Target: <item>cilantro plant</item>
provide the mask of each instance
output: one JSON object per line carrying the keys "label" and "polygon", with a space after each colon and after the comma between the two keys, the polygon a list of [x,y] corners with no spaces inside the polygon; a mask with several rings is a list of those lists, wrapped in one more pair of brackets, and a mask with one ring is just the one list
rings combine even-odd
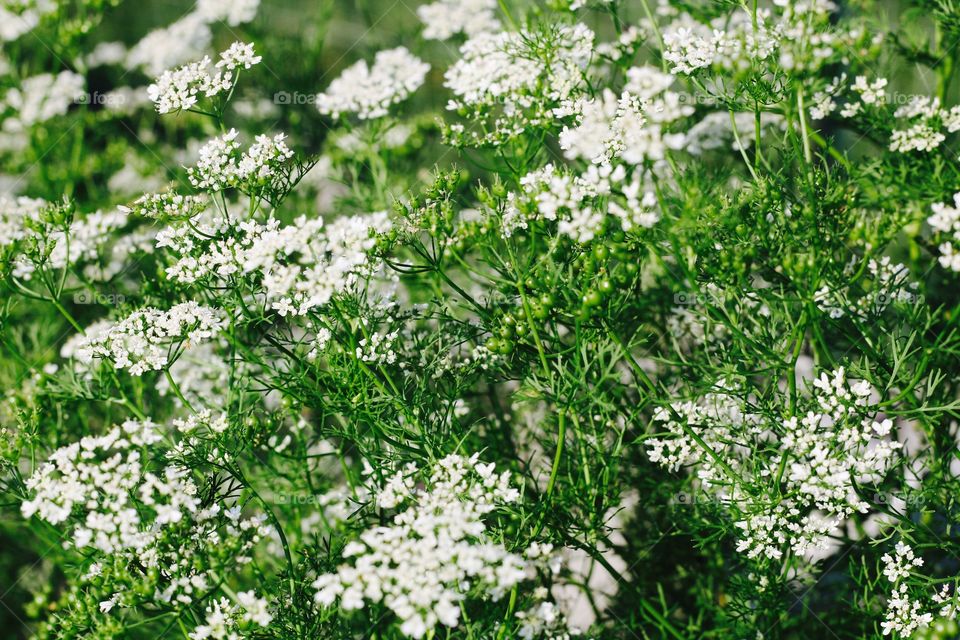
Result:
{"label": "cilantro plant", "polygon": [[960,326],[960,87],[960,8],[951,0],[442,0],[406,1],[209,0],[139,4],[117,0],[0,0],[0,571],[0,626],[8,638],[357,639],[944,639],[960,637]]}

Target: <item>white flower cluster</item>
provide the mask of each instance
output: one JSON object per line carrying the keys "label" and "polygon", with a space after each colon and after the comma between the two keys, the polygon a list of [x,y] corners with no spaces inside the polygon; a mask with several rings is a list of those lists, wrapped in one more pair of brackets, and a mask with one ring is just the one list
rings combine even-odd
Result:
{"label": "white flower cluster", "polygon": [[626,92],[620,98],[612,91],[606,88],[601,95],[595,98],[579,98],[554,110],[557,117],[574,116],[575,126],[571,127],[565,125],[559,136],[559,145],[568,159],[584,159],[588,161],[600,163],[610,161],[612,142],[616,137],[612,129],[621,101],[630,97]]}
{"label": "white flower cluster", "polygon": [[638,161],[633,164],[642,162],[643,154],[637,155],[636,150],[638,143],[643,144],[641,140],[646,122],[644,103],[641,99],[625,91],[619,98],[607,88],[599,99],[579,99],[571,109],[578,117],[578,128],[573,130],[565,128],[560,137],[561,148],[569,150],[576,145],[582,148],[587,144],[589,149],[597,153],[587,157],[593,163],[607,163],[626,154],[628,149],[632,158]]}
{"label": "white flower cluster", "polygon": [[70,106],[85,96],[85,82],[83,77],[70,71],[61,71],[55,75],[47,73],[25,78],[19,86],[9,89],[0,103],[0,111],[11,110],[15,115],[3,119],[3,130],[9,132],[22,132],[37,124],[45,122],[55,117],[66,114]]}
{"label": "white flower cluster", "polygon": [[[745,149],[754,143],[756,138],[755,117],[754,112],[736,112],[732,120],[729,111],[715,111],[709,113],[685,132],[684,147],[687,152],[698,156],[712,150],[729,150],[738,151],[742,148]],[[785,129],[786,123],[782,115],[763,112],[761,116],[761,132],[772,129]],[[739,138],[739,146],[736,139]]]}
{"label": "white flower cluster", "polygon": [[[743,431],[749,434],[757,434],[761,432],[757,417],[743,411],[739,403],[727,393],[723,391],[706,395],[695,402],[691,401],[671,404],[669,408],[659,406],[653,416],[653,423],[669,432],[670,437],[652,438],[647,445],[647,454],[650,460],[672,471],[695,465],[698,478],[709,485],[716,484],[721,487],[726,481],[721,468],[717,466],[712,456],[704,456],[695,438],[689,437],[681,425],[686,425],[689,430],[697,434],[710,449],[717,452],[734,438],[735,432]],[[730,462],[736,465],[736,458],[731,457]],[[717,386],[725,387],[724,383]]]}
{"label": "white flower cluster", "polygon": [[194,221],[169,227],[157,234],[157,247],[168,249],[177,261],[166,270],[170,278],[186,283],[205,278],[227,279],[235,275],[255,275],[268,304],[282,315],[302,315],[317,307],[327,304],[333,295],[349,289],[363,276],[373,272],[380,266],[370,258],[370,251],[376,244],[376,234],[388,231],[391,223],[385,211],[367,215],[343,216],[326,225],[321,218],[309,219],[301,217],[284,227],[274,218],[263,224],[252,221],[231,225],[220,221],[208,227],[200,226],[202,235],[197,235]]}
{"label": "white flower cluster", "polygon": [[[570,99],[583,88],[588,67],[593,54],[594,33],[581,23],[556,29],[546,41],[526,32],[510,32],[484,33],[470,39],[460,49],[461,57],[445,74],[445,85],[455,96],[447,105],[448,110],[460,111],[486,123],[487,135],[477,133],[476,142],[498,142],[519,134],[529,126],[541,125],[553,120],[551,109],[562,101]],[[451,132],[460,135],[465,131],[462,123],[451,126]]]}
{"label": "white flower cluster", "polygon": [[195,11],[182,17],[165,27],[153,30],[133,46],[127,54],[125,66],[130,69],[141,69],[151,77],[156,77],[166,70],[199,58],[208,50],[212,40],[212,33],[207,19]]}
{"label": "white flower cluster", "polygon": [[672,65],[671,73],[692,74],[700,69],[715,66],[731,69],[752,62],[764,61],[773,54],[779,43],[779,35],[775,29],[769,29],[765,21],[770,12],[758,11],[758,23],[755,30],[750,24],[744,11],[734,14],[733,21],[726,30],[684,20],[680,25],[670,25],[663,33],[663,58]]}
{"label": "white flower cluster", "polygon": [[199,0],[196,4],[196,13],[208,22],[222,21],[233,27],[250,22],[256,17],[261,0]]}
{"label": "white flower cluster", "polygon": [[28,233],[28,223],[39,219],[43,211],[48,205],[47,201],[39,198],[32,198],[21,196],[16,198],[5,195],[0,195],[0,248],[8,246],[25,238]]}
{"label": "white flower cluster", "polygon": [[[486,100],[498,101],[503,97],[508,105],[513,102],[520,107],[532,105],[536,99],[533,94],[541,93],[546,100],[560,102],[584,86],[586,71],[593,56],[595,33],[585,25],[578,23],[571,26],[560,27],[545,46],[551,50],[547,66],[538,60],[531,65],[537,72],[531,76],[524,63],[529,63],[530,52],[522,42],[532,34],[508,34],[491,53],[491,58],[482,57],[483,46],[477,53],[466,43],[462,50],[465,55],[447,74],[447,84],[463,104],[481,104]],[[495,71],[489,67],[498,61],[498,54],[512,56],[512,66],[521,68],[514,70],[508,68],[496,70],[495,74],[484,77],[480,74],[484,69]],[[471,61],[479,65],[478,69],[471,68]],[[535,49],[534,54],[543,53]]]}
{"label": "white flower cluster", "polygon": [[[847,81],[846,73],[841,75],[833,79],[823,90],[815,92],[812,97],[812,104],[809,110],[809,114],[812,120],[823,120],[838,109],[838,105],[835,99]],[[870,96],[877,100],[881,99],[885,102],[885,94],[871,92]],[[846,107],[840,112],[845,118]],[[858,103],[856,110],[860,108]]]}
{"label": "white flower cluster", "polygon": [[96,358],[109,359],[117,369],[128,369],[131,375],[138,376],[150,370],[162,370],[170,365],[170,359],[183,342],[198,343],[215,337],[225,325],[220,312],[216,309],[190,301],[176,305],[165,311],[154,308],[147,308],[136,311],[125,319],[86,336],[81,340],[76,349],[77,358],[83,362],[89,362]]}
{"label": "white flower cluster", "polygon": [[[642,228],[652,228],[660,219],[656,194],[651,190],[643,190],[639,174],[635,174],[631,182],[623,182],[619,187],[623,199],[622,203],[616,199],[611,198],[608,202],[608,211],[618,219],[624,232],[636,231]],[[618,170],[613,170],[610,175],[611,182],[616,183],[619,177]]]}
{"label": "white flower cluster", "polygon": [[245,188],[253,188],[266,182],[280,171],[285,162],[294,156],[293,151],[287,147],[285,134],[278,134],[272,137],[265,135],[258,135],[254,142],[245,152],[241,153],[237,129],[232,129],[221,136],[210,140],[200,148],[197,164],[188,170],[188,177],[193,187],[213,191],[219,191],[230,187]]}
{"label": "white flower cluster", "polygon": [[141,69],[153,77],[159,76],[165,69],[170,69],[200,58],[208,49],[213,39],[210,24],[223,21],[231,28],[255,19],[261,0],[198,0],[194,5],[194,10],[165,27],[150,32],[132,47],[126,55],[124,63],[128,69]]}
{"label": "white flower cluster", "polygon": [[419,6],[417,10],[418,17],[426,25],[423,34],[424,39],[446,40],[461,32],[469,37],[498,30],[501,25],[496,15],[498,5],[497,0],[439,0],[432,3]]}
{"label": "white flower cluster", "polygon": [[924,612],[922,603],[911,598],[907,581],[913,570],[922,566],[923,562],[908,545],[901,541],[896,544],[894,556],[885,553],[881,560],[885,563],[884,576],[895,586],[888,599],[885,621],[881,624],[883,635],[895,633],[904,638],[912,637],[915,631],[930,624],[933,620],[932,613]]}
{"label": "white flower cluster", "polygon": [[517,636],[523,640],[537,640],[541,638],[547,638],[551,640],[567,640],[580,635],[579,629],[570,626],[561,609],[553,602],[545,601],[530,609],[518,612],[515,616],[521,621]]}
{"label": "white flower cluster", "polygon": [[381,365],[386,364],[394,364],[397,360],[397,354],[393,346],[398,337],[398,330],[388,333],[375,332],[368,337],[360,340],[356,349],[356,357],[364,362]]}
{"label": "white flower cluster", "polygon": [[581,177],[562,172],[551,164],[528,174],[519,180],[524,192],[509,194],[501,229],[507,238],[519,229],[527,229],[529,221],[536,220],[556,222],[558,232],[569,237],[576,242],[585,243],[594,239],[604,227],[608,216],[596,200],[602,196],[611,196],[607,209],[619,222],[624,231],[633,231],[640,227],[652,227],[659,219],[659,214],[655,208],[656,200],[652,193],[641,193],[641,185],[636,174],[630,182],[626,182],[627,174],[622,164],[613,169],[609,164],[594,165]]}
{"label": "white flower cluster", "polygon": [[[0,249],[8,247],[33,235],[30,228],[32,224],[40,221],[43,213],[50,204],[45,200],[25,197],[12,198],[5,195],[0,195]],[[16,255],[12,260],[12,272],[15,277],[23,279],[29,279],[34,270],[34,266],[24,255]]]}
{"label": "white flower cluster", "polygon": [[948,110],[941,108],[939,99],[925,96],[914,96],[908,103],[896,109],[894,117],[906,120],[907,128],[894,130],[891,135],[890,150],[905,153],[913,151],[931,151],[939,147],[946,139],[946,134],[960,131],[960,104]]}
{"label": "white flower cluster", "polygon": [[129,216],[123,208],[105,212],[99,211],[87,214],[76,214],[68,227],[52,224],[44,215],[45,211],[55,207],[42,199],[18,198],[13,200],[0,196],[0,247],[29,239],[32,244],[30,252],[19,251],[10,256],[14,277],[30,281],[39,267],[58,270],[83,265],[81,273],[85,280],[93,282],[109,280],[124,269],[131,254],[138,251],[148,252],[153,248],[148,241],[149,234],[138,230],[124,234],[116,233],[129,224]]}
{"label": "white flower cluster", "polygon": [[90,547],[109,554],[124,550],[141,550],[153,542],[164,525],[177,522],[198,509],[197,488],[185,470],[171,465],[156,474],[148,469],[143,449],[163,439],[156,425],[150,422],[128,421],[99,437],[90,436],[56,451],[27,480],[26,487],[34,497],[22,503],[21,510],[24,517],[36,516],[55,526],[71,520],[69,544],[79,549]]}
{"label": "white flower cluster", "polygon": [[831,0],[811,0],[800,2],[785,0],[774,0],[773,4],[781,13],[774,28],[778,41],[779,64],[786,70],[811,72],[819,70],[830,61],[854,56],[864,59],[882,40],[882,34],[871,36],[860,26],[844,26],[836,24],[835,15],[839,7]]}
{"label": "white flower cluster", "polygon": [[402,47],[377,52],[372,67],[362,60],[344,70],[340,76],[331,83],[326,92],[318,94],[316,104],[321,113],[338,118],[344,113],[356,113],[359,119],[373,119],[385,116],[391,106],[400,103],[423,84],[430,66]]}
{"label": "white flower cluster", "polygon": [[[82,346],[88,335],[92,335],[108,329],[113,325],[112,321],[106,318],[102,318],[87,326],[84,333],[77,333],[72,335],[66,339],[61,347],[59,354],[64,360],[76,360],[78,356],[78,349]],[[79,373],[82,370],[78,367],[76,367]],[[80,363],[74,361],[75,365]]]}
{"label": "white flower cluster", "polygon": [[[781,558],[787,546],[800,556],[812,546],[822,546],[828,533],[854,512],[866,512],[869,506],[856,494],[856,487],[879,482],[894,463],[902,443],[888,438],[893,426],[890,419],[877,421],[872,388],[864,382],[850,384],[842,367],[829,376],[824,372],[814,383],[813,407],[804,416],[792,416],[776,425],[746,411],[743,402],[725,391],[709,394],[697,402],[685,402],[658,409],[653,421],[669,435],[651,439],[647,445],[649,459],[672,470],[691,466],[705,489],[727,505],[742,533],[738,548],[750,557]],[[777,483],[770,483],[775,477],[785,484],[783,496]]]}
{"label": "white flower cluster", "polygon": [[0,41],[5,42],[13,41],[34,29],[43,17],[56,11],[59,5],[54,0],[15,0],[17,1],[0,3]]}
{"label": "white flower cluster", "polygon": [[[890,151],[905,153],[915,151],[929,152],[941,146],[948,134],[960,131],[960,105],[947,109],[942,107],[939,99],[915,94],[909,101],[893,110],[893,117],[902,121],[897,129],[892,130],[889,146]],[[846,91],[847,76],[841,73],[825,89],[814,94],[810,115],[814,120],[821,120],[836,112],[843,118],[850,118],[887,107],[888,102],[885,90],[888,84],[887,79],[882,77],[870,82],[866,76],[858,76]],[[843,107],[839,106],[837,100],[843,100]]]}
{"label": "white flower cluster", "polygon": [[216,414],[208,410],[203,410],[192,414],[184,419],[174,419],[171,423],[174,428],[179,432],[183,434],[196,434],[200,433],[213,434],[223,434],[229,427],[229,422],[227,414],[223,412]]}
{"label": "white flower cluster", "polygon": [[607,88],[598,98],[580,98],[553,111],[559,116],[574,115],[577,124],[573,128],[565,126],[559,137],[559,144],[569,159],[579,158],[595,162],[606,162],[615,158],[632,165],[642,164],[646,160],[662,160],[667,149],[682,149],[684,141],[684,134],[663,132],[664,127],[694,113],[692,105],[683,103],[684,95],[668,90],[676,78],[647,65],[628,69],[626,73],[628,81],[620,98]]}
{"label": "white flower cluster", "polygon": [[416,470],[409,467],[391,479],[385,497],[377,502],[381,508],[401,507],[390,525],[372,527],[344,548],[344,557],[352,559],[335,573],[320,576],[314,583],[317,603],[327,606],[338,600],[344,610],[362,609],[366,602],[382,602],[400,619],[400,632],[409,637],[422,638],[438,624],[456,628],[461,614],[460,605],[471,591],[479,591],[497,600],[526,576],[524,559],[487,537],[484,519],[501,505],[513,503],[519,499],[519,492],[511,486],[509,472],[495,473],[493,464],[481,464],[476,455],[468,458],[453,454],[439,461],[426,480],[426,488],[417,491],[413,474]]}
{"label": "white flower cluster", "polygon": [[122,64],[125,58],[127,52],[127,48],[122,42],[116,41],[103,41],[94,46],[92,50],[83,57],[83,63],[88,68],[102,67]]}
{"label": "white flower cluster", "polygon": [[672,309],[667,319],[668,334],[676,339],[679,347],[685,353],[691,353],[698,349],[704,349],[710,351],[725,348],[725,338],[729,335],[729,331],[723,324],[710,322],[710,320],[686,305],[678,305]]}
{"label": "white flower cluster", "polygon": [[[892,303],[909,303],[916,300],[917,283],[910,280],[910,273],[905,265],[892,262],[889,256],[884,256],[880,260],[870,259],[867,264],[867,272],[871,281],[861,296],[852,300],[850,283],[836,289],[826,284],[815,293],[814,298],[819,308],[828,313],[834,319],[840,318],[848,314],[860,317],[867,317],[879,315]],[[844,276],[852,279],[860,264],[853,259],[844,270]]]}
{"label": "white flower cluster", "polygon": [[939,262],[942,267],[960,273],[960,235],[960,191],[954,195],[953,205],[946,203],[936,203],[932,205],[933,215],[928,218],[927,222],[940,237],[939,252],[940,250]]}
{"label": "white flower cluster", "polygon": [[831,16],[837,6],[829,0],[814,0],[810,2],[792,2],[776,0],[770,9],[759,8],[756,12],[756,22],[751,11],[741,10],[715,18],[706,23],[698,21],[684,12],[662,29],[664,47],[663,58],[672,65],[672,73],[692,74],[701,69],[712,68],[727,71],[744,71],[761,61],[777,62],[783,69],[795,71],[816,71],[831,61],[841,59],[853,53],[861,58],[877,40],[867,41],[864,29],[857,27],[849,29],[832,24]]}
{"label": "white flower cluster", "polygon": [[124,227],[128,222],[128,216],[122,211],[117,210],[108,212],[96,212],[75,219],[66,232],[58,230],[49,235],[46,241],[50,244],[49,263],[52,268],[61,269],[78,262],[96,260],[105,244],[111,241],[111,234]]}
{"label": "white flower cluster", "polygon": [[307,361],[314,362],[322,354],[326,352],[333,338],[332,333],[327,327],[321,327],[317,329],[315,337],[313,341],[311,350],[307,355]]}
{"label": "white flower cluster", "polygon": [[665,60],[673,65],[672,73],[690,74],[699,69],[711,66],[719,54],[720,46],[726,38],[726,34],[718,29],[708,38],[698,35],[690,27],[681,27],[674,30],[670,30],[663,34],[664,49],[663,54]]}
{"label": "white flower cluster", "polygon": [[205,609],[205,622],[194,629],[189,635],[190,640],[237,640],[242,636],[238,633],[240,626],[244,623],[250,623],[260,627],[267,627],[274,618],[268,610],[268,604],[265,599],[257,597],[255,592],[249,591],[236,593],[237,603],[235,604],[226,598],[220,598],[212,601]]}
{"label": "white flower cluster", "polygon": [[249,69],[263,59],[254,53],[253,45],[235,41],[228,49],[220,53],[220,60],[213,67],[209,57],[205,57],[200,61],[187,64],[177,69],[164,71],[156,81],[147,88],[148,95],[160,114],[188,110],[195,106],[201,97],[209,98],[232,90],[235,85],[237,76],[234,72],[240,69]]}
{"label": "white flower cluster", "polygon": [[[264,524],[266,516],[260,515],[242,519],[240,506],[225,507],[219,502],[203,508],[178,524],[177,529],[158,539],[156,544],[145,550],[135,552],[137,559],[143,566],[162,570],[163,579],[149,574],[145,577],[155,589],[139,602],[137,594],[123,593],[118,595],[121,606],[135,606],[141,602],[152,605],[188,605],[197,600],[208,596],[224,576],[252,562],[251,552],[260,541],[274,532]],[[241,620],[252,621],[252,617],[269,623],[258,599],[247,599],[250,610],[242,615]],[[124,577],[123,565],[119,565],[120,578]],[[126,563],[131,561],[120,556],[120,560]]]}
{"label": "white flower cluster", "polygon": [[563,173],[552,165],[552,163],[521,178],[520,184],[524,191],[519,194],[511,192],[503,219],[503,234],[508,237],[517,230],[527,228],[529,220],[560,221],[564,226],[564,231],[576,233],[576,239],[581,242],[589,241],[601,229],[604,219],[603,212],[588,205],[598,194],[595,188],[586,181],[568,173]]}
{"label": "white flower cluster", "polygon": [[[168,460],[173,452],[163,448],[164,430],[148,420],[130,420],[98,436],[89,436],[53,452],[26,480],[28,497],[21,505],[22,516],[39,518],[66,531],[65,546],[81,551],[89,564],[84,575],[69,588],[78,593],[90,588],[118,589],[98,605],[102,615],[117,608],[190,605],[196,599],[206,599],[228,573],[251,562],[251,550],[268,532],[262,515],[242,519],[240,506],[226,508],[206,491],[201,491],[188,469]],[[238,623],[263,627],[272,621],[265,602],[250,591],[236,595],[240,608],[235,609]],[[217,425],[222,419],[205,413],[193,421]],[[220,637],[214,635],[204,636],[203,626],[197,628],[198,637]],[[96,586],[89,582],[96,577]]]}
{"label": "white flower cluster", "polygon": [[145,194],[140,197],[130,206],[122,206],[118,208],[128,213],[151,218],[176,218],[191,217],[203,211],[207,206],[207,200],[204,196],[194,195],[185,195],[168,191],[163,193]]}

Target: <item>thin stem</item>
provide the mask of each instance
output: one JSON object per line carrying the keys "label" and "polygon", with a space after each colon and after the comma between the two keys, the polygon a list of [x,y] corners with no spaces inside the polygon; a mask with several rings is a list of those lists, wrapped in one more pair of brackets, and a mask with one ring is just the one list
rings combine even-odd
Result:
{"label": "thin stem", "polygon": [[565,412],[562,408],[558,413],[558,430],[556,450],[552,465],[551,472],[546,489],[545,495],[545,499],[549,502],[553,492],[564,448],[566,427],[565,424]]}
{"label": "thin stem", "polygon": [[[729,112],[732,130],[736,145],[751,175],[755,182],[759,182],[759,178],[757,173],[747,155],[739,134],[736,122],[734,110],[730,109]],[[755,141],[756,145],[759,141]]]}
{"label": "thin stem", "polygon": [[810,143],[810,137],[806,121],[806,111],[804,99],[804,92],[802,86],[797,91],[798,113],[798,117],[800,122],[801,134],[803,145],[804,156],[805,160],[808,165],[812,164],[812,153]]}
{"label": "thin stem", "polygon": [[164,372],[166,379],[177,398],[180,400],[185,408],[192,413],[196,413],[190,402],[186,399],[171,373],[168,367]]}

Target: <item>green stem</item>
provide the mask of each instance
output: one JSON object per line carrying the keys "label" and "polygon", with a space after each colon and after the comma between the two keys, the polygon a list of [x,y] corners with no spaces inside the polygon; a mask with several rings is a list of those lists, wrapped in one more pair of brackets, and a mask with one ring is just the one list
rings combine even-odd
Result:
{"label": "green stem", "polygon": [[[734,110],[730,109],[729,112],[732,130],[736,145],[754,181],[759,183],[759,178],[757,173],[747,155],[741,140],[736,123]],[[755,140],[755,145],[759,143],[759,140]]]}
{"label": "green stem", "polygon": [[546,489],[545,496],[546,501],[550,501],[555,484],[562,455],[564,447],[566,426],[565,425],[565,413],[562,408],[558,413],[558,433],[556,450],[552,465],[551,472]]}
{"label": "green stem", "polygon": [[800,123],[802,141],[805,161],[808,165],[812,163],[812,153],[810,143],[810,137],[806,121],[806,111],[804,99],[804,92],[802,86],[797,91],[798,112],[798,116]]}
{"label": "green stem", "polygon": [[164,370],[165,377],[171,388],[177,397],[182,403],[185,408],[192,413],[196,413],[190,402],[186,399],[178,385],[173,378],[169,368]]}

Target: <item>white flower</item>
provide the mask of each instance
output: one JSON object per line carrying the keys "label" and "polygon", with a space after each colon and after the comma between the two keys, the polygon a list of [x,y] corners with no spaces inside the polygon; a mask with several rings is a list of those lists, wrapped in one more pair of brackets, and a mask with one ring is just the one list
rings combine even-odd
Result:
{"label": "white flower", "polygon": [[472,37],[481,33],[497,31],[500,27],[500,23],[496,16],[497,0],[439,0],[430,4],[421,5],[417,9],[417,15],[425,25],[423,37],[427,39],[446,40],[459,33]]}
{"label": "white flower", "polygon": [[888,255],[878,260],[870,259],[867,264],[867,271],[870,277],[870,283],[862,286],[864,293],[856,297],[851,291],[850,281],[861,266],[858,260],[851,260],[845,268],[843,273],[846,283],[837,289],[826,283],[815,293],[814,298],[819,308],[828,313],[831,318],[839,318],[849,314],[863,318],[869,318],[880,314],[891,304],[897,302],[911,302],[916,299],[917,283],[910,280],[910,273],[905,265],[892,262]]}
{"label": "white flower", "polygon": [[517,636],[523,640],[536,640],[545,636],[554,640],[568,640],[572,636],[580,635],[579,629],[569,626],[566,618],[554,602],[545,601],[528,610],[517,612],[516,616],[520,621],[520,628]]}
{"label": "white flower", "polygon": [[208,48],[212,40],[212,33],[207,20],[194,11],[184,16],[166,27],[152,31],[132,47],[127,55],[126,66],[131,69],[141,69],[151,76],[158,76],[166,69],[173,68],[200,57]]}
{"label": "white flower", "polygon": [[465,43],[460,50],[462,58],[445,73],[445,84],[457,97],[448,104],[448,109],[455,110],[464,105],[502,105],[508,109],[524,109],[543,99],[558,101],[567,98],[584,83],[584,71],[592,56],[594,33],[581,23],[570,27],[561,27],[552,37],[550,63],[545,65],[529,48],[525,40],[526,34],[511,32],[478,35]]}
{"label": "white flower", "polygon": [[[476,456],[468,458],[452,455],[439,461],[426,482],[426,489],[410,496],[408,507],[394,516],[391,524],[372,527],[344,549],[343,556],[352,559],[335,573],[320,575],[313,584],[317,603],[327,607],[338,600],[344,610],[361,609],[366,601],[383,602],[400,620],[400,633],[413,638],[422,638],[437,625],[457,627],[460,615],[460,603],[469,589],[480,588],[494,599],[498,599],[525,577],[524,560],[487,537],[484,517],[502,505],[515,502],[520,494],[510,484],[510,472],[495,474],[492,465],[479,464]],[[387,491],[409,495],[413,490],[414,466],[392,479]],[[400,504],[398,498],[391,497],[377,500],[382,509]]]}
{"label": "white flower", "polygon": [[[557,232],[566,235],[576,242],[585,243],[594,239],[603,228],[610,216],[614,217],[625,231],[634,231],[641,227],[651,227],[659,218],[653,193],[641,193],[640,177],[635,175],[630,182],[626,182],[627,172],[622,164],[615,167],[605,163],[592,166],[580,177],[559,171],[551,164],[520,178],[522,193],[510,193],[502,222],[502,230],[505,237],[509,237],[518,229],[525,229],[532,220],[556,222]],[[617,188],[622,192],[609,200],[607,213],[598,205],[596,200],[600,195],[612,196]]]}
{"label": "white flower", "polygon": [[77,516],[68,527],[73,535],[67,542],[78,548],[91,547],[107,554],[127,549],[143,549],[159,535],[163,525],[179,521],[198,509],[197,487],[182,468],[166,466],[157,475],[147,467],[140,450],[163,439],[154,423],[128,421],[99,437],[89,436],[76,443],[58,449],[27,479],[26,486],[33,497],[20,506],[24,517],[36,516],[56,526]]}
{"label": "white flower", "polygon": [[249,69],[261,61],[263,57],[255,55],[253,44],[249,43],[243,43],[238,41],[233,43],[224,51],[220,55],[220,59],[215,66],[218,68],[224,68],[229,71],[240,68]]}
{"label": "white flower", "polygon": [[99,603],[99,609],[101,613],[109,613],[117,604],[119,599],[118,594],[114,594],[115,595],[106,600]]}
{"label": "white flower", "polygon": [[186,284],[203,278],[227,278],[238,273],[256,276],[268,305],[283,315],[302,315],[314,308],[327,304],[334,295],[350,289],[363,277],[374,272],[380,264],[368,255],[377,242],[376,235],[388,230],[392,224],[384,211],[364,216],[343,216],[325,226],[322,219],[301,217],[285,227],[273,219],[262,224],[251,221],[234,226],[218,222],[208,226],[201,222],[199,227],[209,238],[198,238],[194,230],[198,222],[181,223],[157,233],[158,248],[170,250],[176,262],[166,270],[169,277]]}
{"label": "white flower", "polygon": [[239,637],[236,631],[237,622],[236,615],[238,609],[225,598],[221,598],[211,602],[205,609],[205,623],[196,627],[188,636],[193,640],[235,640]]}
{"label": "white flower", "polygon": [[256,17],[261,0],[198,0],[196,7],[196,13],[203,19],[208,22],[224,21],[230,26],[236,26],[250,22]]}
{"label": "white flower", "polygon": [[361,60],[342,72],[340,76],[330,84],[327,91],[317,96],[317,107],[321,113],[338,118],[344,113],[356,113],[360,119],[375,119],[387,115],[389,107],[403,101],[414,91],[422,85],[430,67],[403,47],[377,52],[372,66]]}
{"label": "white flower", "polygon": [[110,360],[117,369],[128,369],[131,375],[138,376],[149,370],[161,370],[170,365],[169,357],[180,344],[186,341],[195,343],[208,340],[218,334],[225,325],[218,310],[190,301],[176,305],[165,311],[152,308],[140,309],[121,321],[86,336],[79,343],[76,350],[78,359],[87,363],[96,357]]}
{"label": "white flower", "polygon": [[905,153],[912,151],[930,151],[936,148],[946,139],[945,135],[926,123],[920,123],[903,130],[896,130],[892,132],[889,150]]}
{"label": "white flower", "polygon": [[929,612],[924,612],[921,602],[912,598],[907,584],[903,582],[910,576],[913,570],[923,565],[923,558],[916,557],[912,549],[901,540],[895,545],[895,555],[885,554],[882,558],[884,565],[884,575],[895,586],[888,599],[885,621],[881,624],[883,635],[897,634],[901,637],[911,637],[916,630],[929,625],[933,620],[933,615]]}
{"label": "white flower", "polygon": [[364,338],[359,341],[356,350],[356,357],[364,362],[375,364],[392,364],[396,362],[397,358],[397,354],[393,347],[394,342],[396,342],[398,335],[397,330],[386,334],[375,332],[368,338]]}
{"label": "white flower", "polygon": [[12,41],[29,32],[35,28],[43,17],[52,13],[58,9],[58,4],[53,0],[19,0],[15,2],[5,2],[0,5],[0,42],[7,42]]}
{"label": "white flower", "polygon": [[663,53],[664,59],[673,64],[672,73],[690,74],[698,69],[711,66],[714,62],[718,53],[720,43],[725,36],[724,32],[714,31],[712,38],[705,38],[695,33],[689,28],[680,28],[673,31],[668,31],[663,34],[664,49]]}
{"label": "white flower", "polygon": [[40,221],[43,211],[49,207],[50,203],[42,199],[36,198],[21,197],[12,198],[5,195],[0,195],[0,247],[6,247],[31,235],[29,224]]}
{"label": "white flower", "polygon": [[333,336],[331,331],[325,327],[321,327],[316,331],[316,336],[313,343],[313,347],[307,356],[308,361],[313,361],[327,349]]}
{"label": "white flower", "polygon": [[197,164],[188,170],[188,176],[192,185],[199,189],[218,191],[231,187],[254,186],[275,175],[287,160],[294,156],[293,151],[287,147],[285,134],[278,134],[272,137],[260,134],[246,152],[240,154],[240,144],[237,140],[238,134],[237,129],[232,129],[221,136],[210,140],[200,149]]}
{"label": "white flower", "polygon": [[[236,42],[220,54],[220,59],[214,68],[209,57],[185,65],[177,69],[164,71],[147,90],[150,100],[155,103],[157,111],[162,114],[189,109],[196,105],[201,97],[209,98],[230,91],[235,85],[236,75],[230,72],[240,68],[247,69],[261,61],[261,57],[254,54],[253,45]],[[216,70],[225,69],[225,72]]]}
{"label": "white flower", "polygon": [[853,88],[860,96],[860,100],[867,105],[876,105],[883,104],[886,100],[884,90],[888,83],[887,79],[883,78],[879,78],[872,83],[868,83],[866,76],[856,76]]}
{"label": "white flower", "polygon": [[[780,424],[769,424],[765,419],[748,413],[744,402],[726,391],[710,394],[696,402],[680,402],[656,411],[653,421],[665,434],[647,442],[649,460],[675,471],[689,466],[705,491],[715,496],[727,507],[741,533],[737,548],[749,557],[781,558],[787,547],[800,556],[813,547],[823,547],[830,532],[854,512],[866,512],[868,506],[858,495],[855,487],[880,481],[894,464],[902,443],[884,439],[884,424],[875,429],[877,408],[871,400],[874,392],[868,383],[850,383],[842,367],[813,381],[815,391],[810,410],[787,418]],[[762,488],[768,486],[764,480],[754,493],[736,479],[744,475],[762,478],[781,477],[789,497],[767,495]],[[705,452],[704,445],[725,462],[721,465]],[[772,450],[766,457],[753,452]]]}
{"label": "white flower", "polygon": [[149,217],[167,217],[171,218],[190,217],[203,210],[207,205],[206,197],[194,195],[184,195],[171,192],[154,194],[146,194],[140,197],[129,207],[120,206],[119,209],[128,213]]}
{"label": "white flower", "polygon": [[268,603],[266,599],[257,597],[254,591],[237,592],[237,600],[239,605],[243,608],[242,619],[246,621],[254,623],[262,627],[268,627],[274,616],[268,612]]}
{"label": "white flower", "polygon": [[942,267],[960,273],[960,253],[957,249],[960,244],[960,191],[954,195],[953,205],[946,203],[936,203],[931,206],[933,213],[926,221],[942,240],[939,246],[940,255],[939,262]]}
{"label": "white flower", "polygon": [[26,78],[18,86],[8,90],[1,105],[12,110],[17,115],[3,119],[3,130],[11,132],[19,132],[58,116],[66,114],[70,106],[85,96],[85,82],[83,77],[70,71],[62,71],[57,74],[42,74]]}

